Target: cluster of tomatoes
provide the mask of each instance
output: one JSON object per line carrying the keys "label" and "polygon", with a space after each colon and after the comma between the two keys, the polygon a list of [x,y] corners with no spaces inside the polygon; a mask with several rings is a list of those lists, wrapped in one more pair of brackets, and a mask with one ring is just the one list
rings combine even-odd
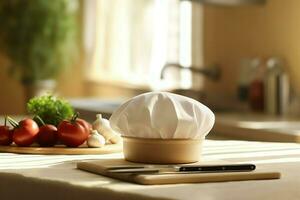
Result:
{"label": "cluster of tomatoes", "polygon": [[[35,120],[30,118],[26,118],[18,122],[9,117],[5,117],[5,121],[4,125],[0,126],[0,145],[11,145],[13,141],[18,146],[26,147],[31,145],[36,142],[41,146],[45,147],[49,147],[53,146],[59,142],[69,147],[77,147],[84,143],[90,135],[91,125],[83,119],[78,118],[78,114],[76,114],[69,120],[62,120],[57,127],[50,124],[45,124],[38,116],[37,118],[41,121],[42,125],[39,127]],[[7,125],[7,120],[13,127],[13,128]]]}

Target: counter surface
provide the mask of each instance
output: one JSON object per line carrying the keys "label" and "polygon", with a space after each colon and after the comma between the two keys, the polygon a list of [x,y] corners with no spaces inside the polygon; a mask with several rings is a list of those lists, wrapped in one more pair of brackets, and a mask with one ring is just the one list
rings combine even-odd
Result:
{"label": "counter surface", "polygon": [[279,142],[293,142],[300,143],[300,123],[299,118],[290,117],[286,116],[276,116],[268,115],[253,113],[247,113],[243,114],[239,113],[217,113],[216,116],[216,122],[212,131],[208,136],[222,136],[226,138],[246,140],[260,141]]}
{"label": "counter surface", "polygon": [[0,153],[0,197],[2,200],[23,199],[41,199],[46,200],[51,199],[66,199],[79,200],[100,199],[111,200],[120,199],[124,200],[129,199],[162,199],[185,200],[196,199],[211,200],[215,199],[230,200],[241,199],[245,200],[250,199],[265,199],[279,200],[283,199],[296,200],[300,199],[300,144],[290,143],[281,143],[259,142],[206,140],[204,145],[203,158],[206,160],[223,160],[231,162],[246,163],[252,163],[256,164],[258,168],[282,172],[282,178],[278,180],[269,180],[230,182],[187,184],[146,186],[123,182],[109,178],[82,171],[76,169],[76,163],[83,160],[117,158],[122,158],[122,154],[96,155],[26,155],[7,153]]}

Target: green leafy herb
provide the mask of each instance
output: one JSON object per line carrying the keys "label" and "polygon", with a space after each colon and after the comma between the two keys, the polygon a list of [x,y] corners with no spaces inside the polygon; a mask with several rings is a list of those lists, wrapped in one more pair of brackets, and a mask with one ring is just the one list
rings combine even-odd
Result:
{"label": "green leafy herb", "polygon": [[46,95],[39,97],[35,97],[29,100],[27,104],[27,111],[31,114],[37,116],[38,116],[47,124],[52,124],[56,126],[58,125],[61,120],[70,118],[74,115],[74,111],[71,105],[66,101],[62,99],[57,98],[51,95]]}

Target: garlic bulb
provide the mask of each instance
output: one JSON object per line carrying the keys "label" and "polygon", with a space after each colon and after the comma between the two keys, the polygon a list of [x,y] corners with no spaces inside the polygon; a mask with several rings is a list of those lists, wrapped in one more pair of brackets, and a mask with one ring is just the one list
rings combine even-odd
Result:
{"label": "garlic bulb", "polygon": [[101,114],[97,114],[96,117],[97,118],[92,125],[93,130],[97,130],[105,139],[108,142],[114,144],[118,143],[122,140],[121,139],[120,135],[111,128],[109,120],[102,118],[102,116]]}
{"label": "garlic bulb", "polygon": [[88,148],[89,147],[97,147],[95,148],[103,147],[105,144],[105,138],[101,135],[97,132],[99,131],[93,130],[90,135],[87,141]]}

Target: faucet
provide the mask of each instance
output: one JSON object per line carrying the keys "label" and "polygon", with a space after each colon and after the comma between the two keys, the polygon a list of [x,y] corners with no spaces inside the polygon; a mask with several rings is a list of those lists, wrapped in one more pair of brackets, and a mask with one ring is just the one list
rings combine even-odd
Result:
{"label": "faucet", "polygon": [[221,75],[221,71],[219,67],[216,65],[214,65],[210,67],[201,68],[197,68],[193,66],[189,67],[185,67],[177,63],[166,63],[162,69],[160,78],[163,79],[164,77],[165,70],[170,67],[173,67],[185,70],[190,70],[192,73],[201,74],[210,78],[213,80],[217,80],[219,79]]}

